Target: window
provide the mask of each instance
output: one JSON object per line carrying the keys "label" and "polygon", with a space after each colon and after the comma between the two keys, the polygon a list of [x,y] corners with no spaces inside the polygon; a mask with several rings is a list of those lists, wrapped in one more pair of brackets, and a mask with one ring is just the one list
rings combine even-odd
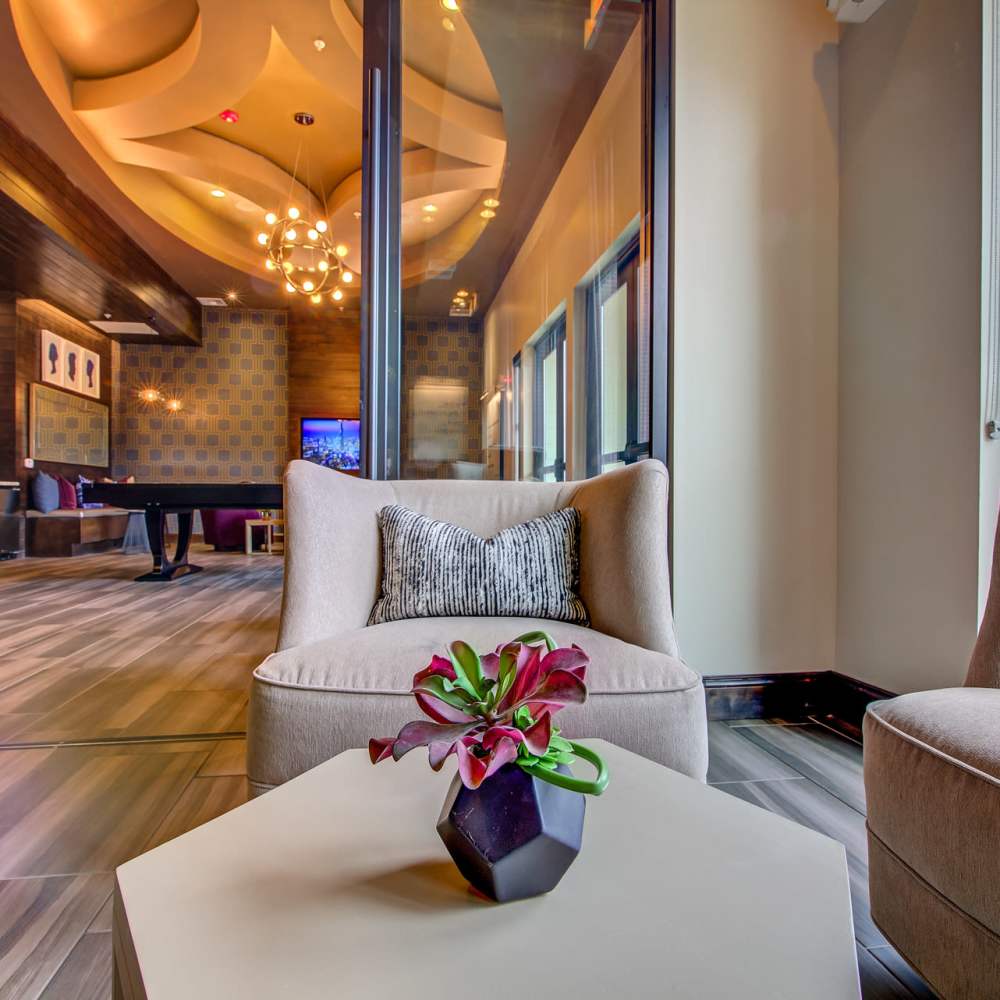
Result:
{"label": "window", "polygon": [[649,423],[649,342],[638,334],[638,240],[636,236],[600,270],[587,289],[586,319],[587,327],[587,473],[589,477],[650,456]]}
{"label": "window", "polygon": [[523,432],[523,396],[522,357],[520,352],[513,358],[512,365],[511,396],[511,413],[513,469],[513,478],[517,480],[521,479],[524,473],[523,452],[524,445]]}
{"label": "window", "polygon": [[565,355],[566,333],[564,314],[534,343],[534,366],[532,447],[534,459],[534,478],[543,481],[563,481],[565,477]]}

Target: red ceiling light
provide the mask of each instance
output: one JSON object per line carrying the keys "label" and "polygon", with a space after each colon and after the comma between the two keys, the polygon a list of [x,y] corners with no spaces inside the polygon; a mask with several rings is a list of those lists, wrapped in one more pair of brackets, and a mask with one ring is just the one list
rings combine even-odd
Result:
{"label": "red ceiling light", "polygon": [[219,118],[223,121],[230,124],[236,124],[239,120],[239,113],[233,109],[227,108],[219,113]]}

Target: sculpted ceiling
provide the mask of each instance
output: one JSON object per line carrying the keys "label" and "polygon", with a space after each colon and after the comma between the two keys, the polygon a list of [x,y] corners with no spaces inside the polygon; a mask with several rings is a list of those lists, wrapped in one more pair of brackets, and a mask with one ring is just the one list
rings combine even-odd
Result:
{"label": "sculpted ceiling", "polygon": [[[162,227],[194,248],[261,281],[271,281],[255,238],[267,213],[295,204],[307,218],[328,220],[331,236],[348,247],[346,265],[360,272],[361,129],[363,4],[358,0],[10,0],[19,44],[37,80],[68,127],[119,189]],[[403,78],[403,281],[410,286],[456,265],[478,241],[489,222],[479,216],[483,198],[498,196],[509,146],[500,94],[476,36],[459,11],[443,19],[439,0],[410,0],[404,5],[405,63]],[[295,125],[292,114],[303,111],[316,116],[312,127]],[[239,121],[226,122],[219,112],[236,110]]]}

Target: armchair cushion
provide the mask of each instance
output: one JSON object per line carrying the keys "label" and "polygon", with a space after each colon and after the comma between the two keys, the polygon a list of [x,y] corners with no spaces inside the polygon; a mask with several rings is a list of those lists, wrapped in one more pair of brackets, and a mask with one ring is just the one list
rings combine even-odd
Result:
{"label": "armchair cushion", "polygon": [[577,643],[592,657],[588,675],[589,696],[585,705],[567,707],[558,718],[568,736],[602,737],[703,781],[707,766],[705,703],[700,676],[679,660],[576,625],[525,618],[457,618],[404,620],[363,628],[273,654],[255,671],[251,707],[248,772],[256,791],[284,782],[347,748],[366,746],[370,736],[394,735],[405,722],[421,714],[409,692],[413,675],[451,640],[461,638],[485,652],[528,631],[543,628],[561,645]]}
{"label": "armchair cushion", "polygon": [[[1000,794],[1000,689],[955,688],[914,693],[870,706],[864,722],[866,795],[870,835],[912,874],[977,923],[1000,935]],[[880,901],[873,880],[873,911],[877,920]]]}

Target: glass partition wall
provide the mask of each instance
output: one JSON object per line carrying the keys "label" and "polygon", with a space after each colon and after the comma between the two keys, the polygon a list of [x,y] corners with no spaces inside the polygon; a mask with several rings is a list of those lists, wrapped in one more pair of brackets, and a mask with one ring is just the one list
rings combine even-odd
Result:
{"label": "glass partition wall", "polygon": [[[385,166],[398,165],[398,231],[384,301],[371,303],[366,318],[368,347],[365,411],[387,447],[367,471],[373,478],[455,478],[557,481],[585,478],[650,456],[666,459],[668,158],[669,6],[664,0],[511,0],[400,0],[379,6],[395,15],[398,79],[398,120],[385,93],[382,107],[399,129],[383,129]],[[381,225],[382,254],[393,254],[391,226]],[[366,117],[370,134],[378,138],[378,122]],[[364,202],[378,227],[378,208]]]}

